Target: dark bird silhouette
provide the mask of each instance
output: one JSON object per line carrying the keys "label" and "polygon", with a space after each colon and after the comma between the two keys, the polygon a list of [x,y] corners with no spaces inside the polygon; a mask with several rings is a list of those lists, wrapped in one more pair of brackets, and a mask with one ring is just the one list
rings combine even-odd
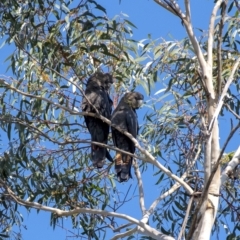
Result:
{"label": "dark bird silhouette", "polygon": [[[99,114],[106,118],[110,120],[111,116],[113,102],[111,100],[108,92],[113,82],[112,76],[108,73],[97,72],[90,77],[86,85],[85,96],[82,103],[82,111],[87,112]],[[98,118],[89,116],[84,116],[87,127],[91,136],[91,141],[99,142],[100,143],[107,144],[108,140],[109,130],[110,129],[109,125]],[[112,162],[114,162],[110,155],[106,148],[93,144],[91,146],[91,157],[94,167],[101,168],[103,167],[105,158]]]}
{"label": "dark bird silhouette", "polygon": [[[129,132],[135,139],[137,136],[139,127],[138,122],[136,111],[142,104],[144,98],[142,94],[138,92],[128,92],[123,96],[118,105],[114,111],[111,118],[112,128],[111,126],[112,132],[112,137],[114,145],[120,149],[134,154],[135,150],[135,144],[125,135],[113,127],[115,126],[120,128],[124,131]],[[115,169],[117,176],[119,182],[127,181],[132,178],[131,173],[132,157],[126,154],[120,153],[122,152],[117,152],[115,159]]]}

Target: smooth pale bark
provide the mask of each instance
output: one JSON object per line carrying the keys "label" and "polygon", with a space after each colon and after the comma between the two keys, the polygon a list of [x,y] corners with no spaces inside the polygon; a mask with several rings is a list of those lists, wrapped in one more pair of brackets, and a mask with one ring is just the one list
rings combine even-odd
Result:
{"label": "smooth pale bark", "polygon": [[[212,228],[213,225],[215,220],[219,202],[220,180],[220,166],[218,166],[216,173],[215,173],[208,189],[208,193],[206,198],[202,206],[201,211],[201,216],[200,221],[197,226],[193,239],[203,240],[210,239]],[[217,160],[219,156],[220,151],[219,142],[219,131],[218,122],[216,119],[213,129],[212,133],[211,150],[211,165],[217,164]],[[213,166],[211,166],[212,170]],[[212,172],[210,172],[209,177],[211,173]]]}

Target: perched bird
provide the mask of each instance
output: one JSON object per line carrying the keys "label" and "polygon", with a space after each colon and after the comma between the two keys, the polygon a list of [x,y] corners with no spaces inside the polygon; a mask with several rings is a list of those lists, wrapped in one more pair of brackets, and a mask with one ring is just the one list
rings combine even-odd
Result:
{"label": "perched bird", "polygon": [[[142,105],[144,97],[141,93],[137,92],[128,92],[123,96],[118,105],[114,111],[111,118],[112,128],[111,126],[112,132],[112,137],[114,145],[120,149],[134,154],[135,150],[135,144],[125,135],[117,130],[114,126],[120,127],[123,131],[129,132],[135,139],[137,136],[139,127],[137,117],[136,110]],[[132,178],[131,173],[132,157],[126,154],[120,153],[122,152],[117,152],[115,159],[115,169],[117,176],[119,182],[127,181]]]}
{"label": "perched bird", "polygon": [[[109,73],[105,73],[97,72],[90,77],[86,85],[85,96],[82,102],[82,111],[87,112],[99,114],[106,118],[110,120],[111,116],[113,102],[111,100],[108,92],[113,82],[112,77]],[[110,129],[109,125],[98,118],[89,116],[84,116],[87,127],[91,136],[91,141],[99,142],[102,143],[107,144],[108,140],[109,130]],[[106,148],[97,145],[91,144],[91,158],[93,163],[93,167],[102,168],[104,163],[105,158],[113,162],[113,160],[110,155]]]}

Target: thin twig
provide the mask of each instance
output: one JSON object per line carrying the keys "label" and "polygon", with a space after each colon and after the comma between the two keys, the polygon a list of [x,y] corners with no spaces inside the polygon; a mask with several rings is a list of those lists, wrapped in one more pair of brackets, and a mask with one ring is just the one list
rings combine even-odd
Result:
{"label": "thin twig", "polygon": [[180,232],[177,240],[181,240],[183,233],[184,235],[186,225],[188,220],[189,215],[191,208],[193,202],[194,196],[191,196],[190,200],[189,201],[185,216]]}
{"label": "thin twig", "polygon": [[239,120],[240,120],[240,115],[236,114],[230,107],[227,103],[224,103],[224,104],[233,115]]}

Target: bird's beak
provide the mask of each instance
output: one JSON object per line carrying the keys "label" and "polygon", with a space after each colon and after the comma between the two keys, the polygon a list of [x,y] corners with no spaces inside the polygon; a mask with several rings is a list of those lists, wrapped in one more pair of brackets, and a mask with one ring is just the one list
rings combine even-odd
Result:
{"label": "bird's beak", "polygon": [[138,100],[138,107],[141,107],[142,103],[143,105],[143,100]]}

